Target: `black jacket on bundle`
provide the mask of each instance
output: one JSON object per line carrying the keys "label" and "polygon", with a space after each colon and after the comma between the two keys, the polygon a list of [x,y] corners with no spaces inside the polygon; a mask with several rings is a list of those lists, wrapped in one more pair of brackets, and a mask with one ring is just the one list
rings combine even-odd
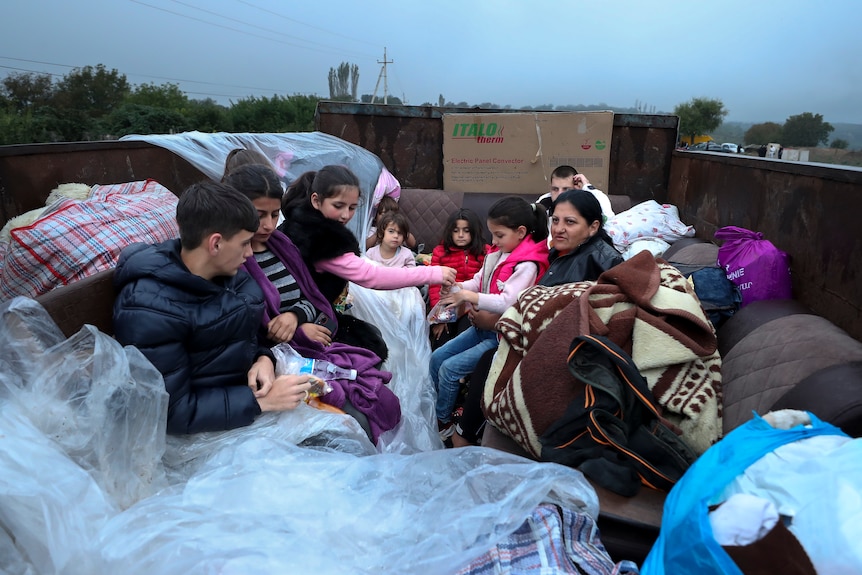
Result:
{"label": "black jacket on bundle", "polygon": [[313,279],[326,299],[332,304],[336,301],[348,283],[346,279],[327,272],[322,273],[315,271],[315,264],[321,261],[329,260],[351,252],[359,256],[360,252],[358,241],[351,231],[344,225],[336,221],[328,219],[318,210],[303,202],[300,206],[287,207],[288,211],[284,213],[285,219],[279,229],[289,237],[299,250],[305,263],[309,270]]}
{"label": "black jacket on bundle", "polygon": [[251,424],[261,410],[247,383],[247,372],[259,355],[273,356],[266,347],[259,345],[258,337],[264,306],[263,294],[255,281],[243,271],[232,277],[223,277],[210,281],[191,273],[180,258],[180,240],[170,240],[157,245],[135,244],[122,251],[114,276],[114,284],[118,294],[114,304],[113,323],[116,338],[122,345],[132,345],[139,349],[162,374],[169,397],[167,433],[182,434],[230,429]]}
{"label": "black jacket on bundle", "polygon": [[540,279],[537,285],[552,286],[583,281],[595,281],[605,271],[623,262],[622,256],[616,249],[601,238],[599,234],[595,234],[572,252],[562,255],[557,250],[552,248],[549,255],[550,266],[544,275]]}

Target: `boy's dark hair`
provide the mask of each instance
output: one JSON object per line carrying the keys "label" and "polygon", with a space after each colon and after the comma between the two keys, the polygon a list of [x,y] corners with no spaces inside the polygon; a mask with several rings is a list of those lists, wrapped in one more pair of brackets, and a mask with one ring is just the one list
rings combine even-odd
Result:
{"label": "boy's dark hair", "polygon": [[270,164],[269,160],[260,152],[243,148],[237,148],[230,151],[226,157],[224,171],[221,182],[224,182],[232,171],[241,166],[252,164],[259,164],[269,166]]}
{"label": "boy's dark hair", "polygon": [[493,204],[488,210],[488,220],[498,225],[515,230],[520,226],[524,226],[529,234],[536,243],[543,241],[548,237],[547,212],[541,204],[530,203],[518,196],[506,196]]}
{"label": "boy's dark hair", "polygon": [[578,174],[578,171],[574,167],[567,165],[561,165],[554,169],[551,174],[551,179],[556,178],[566,179],[574,176]]}
{"label": "boy's dark hair", "polygon": [[376,233],[377,243],[381,242],[384,236],[386,227],[391,224],[396,225],[406,240],[410,233],[409,222],[405,215],[399,211],[388,211],[383,215],[378,223]]}
{"label": "boy's dark hair", "polygon": [[283,199],[282,206],[282,212],[289,211],[295,206],[304,204],[311,205],[311,195],[316,193],[320,201],[338,195],[342,186],[352,186],[361,191],[358,178],[347,167],[339,165],[328,165],[317,171],[309,171],[302,174],[293,182],[289,185]]}
{"label": "boy's dark hair", "polygon": [[226,176],[223,182],[232,187],[253,201],[259,198],[265,198],[282,199],[284,192],[277,175],[273,169],[266,165],[256,164],[250,164],[237,167]]}
{"label": "boy's dark hair", "polygon": [[452,237],[458,220],[465,220],[468,224],[471,235],[471,241],[465,249],[469,254],[479,258],[485,254],[486,243],[483,234],[483,227],[481,221],[476,213],[469,209],[461,208],[451,213],[444,227],[442,243],[445,253],[450,253],[459,248],[455,245]]}
{"label": "boy's dark hair", "polygon": [[188,250],[198,248],[205,238],[214,233],[220,233],[225,239],[229,239],[241,231],[256,232],[259,226],[259,217],[255,208],[248,198],[230,186],[223,183],[207,181],[191,185],[181,195],[178,201],[176,215],[182,248]]}

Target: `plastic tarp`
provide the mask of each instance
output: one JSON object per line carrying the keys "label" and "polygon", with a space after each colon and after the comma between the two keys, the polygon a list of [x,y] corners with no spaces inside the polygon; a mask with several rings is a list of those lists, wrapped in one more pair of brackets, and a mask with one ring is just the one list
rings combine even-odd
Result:
{"label": "plastic tarp", "polygon": [[212,179],[219,181],[223,176],[226,158],[229,152],[239,147],[260,152],[272,162],[274,168],[284,183],[288,184],[306,171],[319,169],[327,165],[344,165],[350,168],[359,179],[361,196],[360,203],[355,215],[347,225],[359,240],[364,252],[364,241],[369,231],[371,210],[376,193],[381,196],[384,190],[378,190],[379,179],[387,189],[398,184],[389,181],[391,175],[381,180],[381,174],[385,169],[381,160],[374,154],[358,146],[336,137],[322,132],[274,133],[205,133],[194,131],[171,135],[129,135],[121,137],[121,141],[143,141],[167,149],[181,157]]}
{"label": "plastic tarp", "polygon": [[[665,502],[660,534],[640,572],[650,575],[666,573],[731,574],[742,575],[740,569],[714,538],[708,515],[709,507],[722,502],[733,493],[750,493],[776,502],[779,511],[793,516],[796,527],[790,527],[814,563],[825,554],[834,562],[823,573],[859,572],[860,563],[847,558],[858,554],[858,543],[862,537],[860,494],[862,490],[862,440],[849,441],[841,430],[810,415],[811,425],[797,425],[789,429],[776,429],[755,413],[754,418],[734,430],[704,453],[689,469],[668,495]],[[800,455],[776,455],[796,443],[814,442]],[[824,449],[824,442],[831,443],[831,449]]]}
{"label": "plastic tarp", "polygon": [[[164,439],[167,400],[159,373],[140,363],[141,354],[88,327],[66,341],[44,310],[33,300],[15,297],[0,308],[0,573],[177,573],[453,573],[518,528],[540,502],[549,502],[597,517],[598,499],[580,472],[562,466],[538,463],[484,447],[442,450],[430,421],[433,407],[423,372],[430,352],[417,343],[392,346],[393,387],[403,402],[404,420],[375,450],[355,420],[302,405],[294,411],[260,417],[250,428]],[[425,319],[413,290],[369,293],[355,287],[356,309],[375,315],[386,337],[409,337]]]}

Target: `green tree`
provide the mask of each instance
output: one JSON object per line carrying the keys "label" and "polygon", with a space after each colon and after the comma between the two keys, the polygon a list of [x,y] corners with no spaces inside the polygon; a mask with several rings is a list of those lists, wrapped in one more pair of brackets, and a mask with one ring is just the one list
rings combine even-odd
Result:
{"label": "green tree", "polygon": [[[365,103],[371,103],[384,104],[384,96],[377,96],[375,99],[372,94],[363,94],[360,99],[360,102]],[[396,96],[392,95],[387,95],[387,105],[403,105],[403,101]]]}
{"label": "green tree", "polygon": [[117,138],[130,134],[162,134],[183,132],[187,130],[188,123],[186,117],[179,111],[160,107],[129,103],[125,103],[109,115],[103,122],[104,129],[109,135]]}
{"label": "green tree", "polygon": [[782,142],[782,126],[774,122],[766,122],[752,125],[745,133],[744,138],[744,144],[764,144],[776,142]]}
{"label": "green tree", "polygon": [[179,88],[177,84],[169,83],[165,83],[161,85],[150,84],[137,85],[132,92],[125,98],[126,103],[178,111],[184,110],[188,102],[188,97]]}
{"label": "green tree", "polygon": [[189,100],[184,112],[188,124],[190,129],[205,132],[233,131],[233,125],[231,119],[230,112],[228,108],[219,104],[211,98],[201,100]]}
{"label": "green tree", "polygon": [[781,143],[785,146],[804,147],[815,147],[821,143],[825,144],[828,140],[829,135],[834,129],[833,125],[823,121],[823,116],[820,114],[813,114],[806,112],[801,114],[789,117],[785,122],[782,132],[783,139]]}
{"label": "green tree", "polygon": [[33,73],[14,73],[6,76],[0,84],[0,97],[6,104],[8,108],[12,108],[17,113],[23,113],[34,110],[49,104],[53,96],[54,88],[50,75]]}
{"label": "green tree", "polygon": [[358,85],[359,73],[358,66],[347,62],[343,62],[336,68],[330,68],[328,77],[330,93],[330,99],[335,100],[356,102]]}
{"label": "green tree", "polygon": [[314,113],[318,98],[311,96],[297,95],[286,97],[276,95],[271,98],[261,97],[248,97],[233,103],[229,110],[232,125],[234,130],[240,132],[290,132],[309,131],[313,130],[314,120]]}
{"label": "green tree", "polygon": [[31,73],[16,73],[6,76],[0,83],[0,145],[43,142],[57,139],[54,128],[54,115],[50,108],[54,92],[54,87],[50,75]]}
{"label": "green tree", "polygon": [[849,143],[846,139],[836,138],[831,142],[830,147],[836,149],[848,149]]}
{"label": "green tree", "polygon": [[115,69],[108,71],[104,65],[100,64],[95,67],[89,66],[74,69],[57,84],[52,106],[54,117],[53,127],[59,132],[63,140],[71,141],[101,137],[106,132],[101,120],[119,107],[130,92],[130,88],[126,78]]}
{"label": "green tree", "polygon": [[679,132],[693,141],[696,136],[709,134],[719,126],[728,112],[720,99],[694,98],[689,102],[677,105],[674,109],[674,114],[678,116],[680,120]]}

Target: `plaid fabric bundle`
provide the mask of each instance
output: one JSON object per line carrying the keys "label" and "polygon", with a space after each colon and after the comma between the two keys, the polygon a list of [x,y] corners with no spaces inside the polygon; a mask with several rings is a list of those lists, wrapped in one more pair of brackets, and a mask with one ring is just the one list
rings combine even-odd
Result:
{"label": "plaid fabric bundle", "polygon": [[493,575],[503,573],[533,574],[564,573],[596,575],[637,575],[639,571],[634,563],[626,560],[615,564],[603,546],[596,522],[588,514],[546,503],[539,505],[516,531],[500,541],[487,552],[460,570],[457,575]]}
{"label": "plaid fabric bundle", "polygon": [[53,205],[51,209],[31,225],[11,230],[11,237],[0,271],[0,300],[6,300],[18,295],[35,297],[53,289],[115,266],[121,250],[132,243],[156,243],[179,236],[175,217],[177,197],[166,188],[153,180],[95,186],[91,195],[87,200],[65,199]]}

